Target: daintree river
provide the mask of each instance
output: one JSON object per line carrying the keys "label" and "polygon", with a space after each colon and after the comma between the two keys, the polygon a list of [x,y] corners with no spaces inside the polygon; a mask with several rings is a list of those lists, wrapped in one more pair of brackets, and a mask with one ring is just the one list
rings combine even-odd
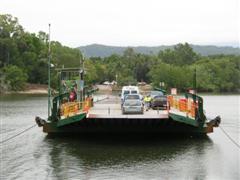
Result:
{"label": "daintree river", "polygon": [[[77,179],[180,179],[240,179],[240,150],[224,133],[220,128],[216,128],[214,133],[210,134],[205,138],[194,138],[190,137],[180,138],[165,138],[157,137],[145,138],[97,137],[93,138],[81,137],[65,137],[49,138],[43,133],[41,128],[35,127],[22,134],[0,145],[1,151],[0,180],[11,179]],[[17,134],[25,129],[34,125],[35,115],[46,118],[47,114],[47,96],[7,95],[9,96],[1,96],[0,104],[1,108],[0,116],[1,121],[0,133],[2,141]],[[224,130],[235,142],[239,143],[240,127],[240,103],[240,95],[204,95],[204,106],[207,116],[214,117],[219,114],[222,119],[221,126]]]}

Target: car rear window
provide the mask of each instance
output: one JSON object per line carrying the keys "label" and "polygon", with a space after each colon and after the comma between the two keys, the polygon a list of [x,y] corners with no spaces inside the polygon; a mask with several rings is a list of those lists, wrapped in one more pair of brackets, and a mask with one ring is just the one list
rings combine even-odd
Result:
{"label": "car rear window", "polygon": [[139,95],[128,95],[124,98],[127,99],[140,99]]}
{"label": "car rear window", "polygon": [[157,96],[163,96],[163,93],[160,91],[151,91],[151,95],[152,97]]}
{"label": "car rear window", "polygon": [[125,101],[124,106],[141,106],[141,102],[139,101]]}
{"label": "car rear window", "polygon": [[132,90],[131,93],[132,94],[137,94],[137,91],[136,90]]}

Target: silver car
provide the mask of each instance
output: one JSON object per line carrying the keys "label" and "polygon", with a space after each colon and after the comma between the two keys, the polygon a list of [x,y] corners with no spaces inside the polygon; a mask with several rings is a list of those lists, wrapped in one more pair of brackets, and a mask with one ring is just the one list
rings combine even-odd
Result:
{"label": "silver car", "polygon": [[143,104],[141,100],[137,99],[126,99],[123,104],[122,109],[122,113],[125,114],[143,114],[144,110]]}

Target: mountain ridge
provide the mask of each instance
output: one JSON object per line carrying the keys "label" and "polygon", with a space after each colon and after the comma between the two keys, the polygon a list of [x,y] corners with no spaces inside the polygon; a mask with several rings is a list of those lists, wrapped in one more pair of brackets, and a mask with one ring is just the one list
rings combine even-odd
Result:
{"label": "mountain ridge", "polygon": [[[172,49],[175,45],[169,45],[149,46],[114,46],[99,44],[89,44],[91,45],[82,46],[78,47],[83,53],[86,57],[105,57],[109,56],[113,54],[117,54],[122,55],[125,49],[129,48],[129,47],[133,48],[135,52],[145,54],[156,54],[161,50],[167,49],[168,48]],[[228,46],[205,45],[196,45],[190,44],[190,45],[196,53],[198,53],[204,56],[221,54],[228,55],[240,55],[240,48]]]}

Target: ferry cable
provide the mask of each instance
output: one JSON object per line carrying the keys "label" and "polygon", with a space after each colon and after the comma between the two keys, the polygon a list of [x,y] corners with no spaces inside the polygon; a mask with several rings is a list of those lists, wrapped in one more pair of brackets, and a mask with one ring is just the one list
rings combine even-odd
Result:
{"label": "ferry cable", "polygon": [[240,145],[226,132],[220,125],[219,127],[222,131],[234,144],[240,149]]}
{"label": "ferry cable", "polygon": [[36,126],[38,125],[36,124],[34,124],[34,125],[18,133],[17,134],[10,137],[2,141],[0,141],[0,144],[4,143],[18,136],[31,129]]}

